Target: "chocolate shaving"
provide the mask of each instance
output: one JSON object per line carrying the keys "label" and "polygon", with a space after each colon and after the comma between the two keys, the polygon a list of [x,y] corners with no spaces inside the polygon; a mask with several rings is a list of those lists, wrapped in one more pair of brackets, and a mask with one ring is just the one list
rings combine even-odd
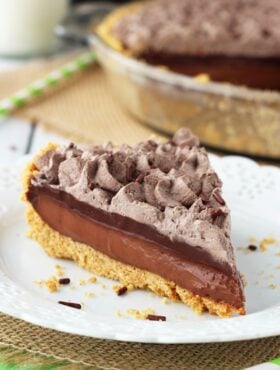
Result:
{"label": "chocolate shaving", "polygon": [[148,140],[147,143],[153,147],[155,148],[159,145],[153,140]]}
{"label": "chocolate shaving", "polygon": [[250,244],[248,247],[249,250],[252,251],[256,251],[258,248],[256,245]]}
{"label": "chocolate shaving", "polygon": [[60,278],[59,280],[59,284],[64,285],[70,284],[70,278]]}
{"label": "chocolate shaving", "polygon": [[107,158],[107,162],[108,164],[112,164],[114,160],[114,155],[111,153],[110,153]]}
{"label": "chocolate shaving", "polygon": [[135,165],[131,165],[127,167],[126,170],[126,178],[127,182],[131,182],[133,180],[133,176],[135,169]]}
{"label": "chocolate shaving", "polygon": [[195,157],[193,163],[193,168],[196,169],[197,169],[197,168],[199,164],[198,159],[199,158]]}
{"label": "chocolate shaving", "polygon": [[200,196],[201,199],[204,204],[208,202],[208,200],[207,196],[203,193],[201,193]]}
{"label": "chocolate shaving", "polygon": [[81,309],[81,304],[77,303],[69,302],[62,301],[58,301],[58,303],[63,305],[71,307],[77,309]]}
{"label": "chocolate shaving", "polygon": [[218,216],[221,216],[225,214],[221,209],[214,209],[212,210],[211,211],[211,216],[214,221]]}
{"label": "chocolate shaving", "polygon": [[148,158],[148,164],[149,164],[151,168],[155,168],[154,161],[155,163],[155,159],[153,158]]}
{"label": "chocolate shaving", "polygon": [[90,190],[93,190],[95,187],[96,186],[94,181],[91,181],[89,185]]}
{"label": "chocolate shaving", "polygon": [[149,173],[149,171],[144,171],[140,173],[135,180],[137,182],[141,184],[143,181],[146,175],[147,176]]}
{"label": "chocolate shaving", "polygon": [[166,317],[164,316],[158,315],[148,314],[146,318],[147,320],[154,321],[166,321]]}
{"label": "chocolate shaving", "polygon": [[207,209],[208,207],[202,204],[203,205],[199,205],[199,212],[201,212]]}
{"label": "chocolate shaving", "polygon": [[125,286],[121,287],[117,290],[117,295],[119,296],[124,295],[127,291],[127,287]]}
{"label": "chocolate shaving", "polygon": [[58,179],[53,179],[52,182],[53,185],[59,185],[59,179],[57,178]]}
{"label": "chocolate shaving", "polygon": [[226,204],[224,200],[220,194],[219,191],[215,191],[214,193],[213,191],[213,197],[218,203],[222,205],[222,206]]}

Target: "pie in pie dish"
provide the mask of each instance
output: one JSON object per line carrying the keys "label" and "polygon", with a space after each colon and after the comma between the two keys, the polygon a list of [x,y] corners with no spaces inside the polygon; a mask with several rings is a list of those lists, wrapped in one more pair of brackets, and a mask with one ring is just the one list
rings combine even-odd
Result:
{"label": "pie in pie dish", "polygon": [[179,129],[170,141],[162,142],[148,140],[132,146],[124,145],[117,147],[110,143],[99,146],[80,146],[72,143],[65,147],[50,144],[40,152],[28,166],[24,174],[24,200],[28,203],[27,220],[29,227],[29,236],[40,244],[51,257],[71,259],[89,271],[119,281],[125,286],[150,290],[159,295],[182,301],[198,313],[208,311],[221,317],[228,317],[235,313],[245,314],[243,286],[235,261],[234,251],[230,237],[230,219],[229,210],[221,194],[222,183],[215,171],[211,168],[206,151],[200,144],[198,139],[188,129]]}
{"label": "pie in pie dish", "polygon": [[151,65],[164,66],[173,71],[191,76],[195,76],[202,73],[209,75],[211,80],[226,82],[238,85],[245,85],[252,88],[275,89],[280,89],[280,36],[279,32],[280,4],[279,0],[257,0],[253,1],[241,0],[218,0],[214,1],[202,0],[151,0],[123,6],[110,13],[97,28],[97,32],[104,41],[114,49],[134,58],[144,61]]}

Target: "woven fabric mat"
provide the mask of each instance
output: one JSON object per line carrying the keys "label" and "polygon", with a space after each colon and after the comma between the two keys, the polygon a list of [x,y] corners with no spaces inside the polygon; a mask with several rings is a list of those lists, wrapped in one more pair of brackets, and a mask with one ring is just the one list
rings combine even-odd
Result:
{"label": "woven fabric mat", "polygon": [[[259,363],[280,355],[280,337],[275,337],[250,341],[215,344],[163,345],[139,344],[108,341],[66,334],[38,327],[0,313],[0,344],[12,348],[24,350],[39,355],[50,356],[59,360],[67,360],[75,363],[73,368],[80,369],[82,365],[87,366],[92,369],[120,369],[124,370],[137,369],[145,370],[176,369],[201,369],[230,370],[239,369]],[[98,66],[94,66],[49,92],[46,96],[15,113],[30,120],[36,120],[45,127],[64,135],[74,140],[99,143],[108,140],[118,143],[126,142],[131,143],[147,138],[154,132],[148,128],[141,125],[123,111],[115,101],[108,86],[103,72]],[[66,61],[68,58],[30,64],[19,70],[7,73],[0,73],[0,98],[5,97],[45,74]]]}
{"label": "woven fabric mat", "polygon": [[241,369],[275,357],[280,356],[280,338],[278,337],[248,341],[227,343],[166,345],[130,343],[96,339],[62,333],[32,325],[5,315],[0,314],[1,343],[48,356],[52,356],[61,360],[66,359],[81,364],[91,366],[91,368],[132,370],[130,369],[157,370],[203,369],[228,370]]}
{"label": "woven fabric mat", "polygon": [[[16,112],[16,115],[32,120],[37,121],[45,127],[63,135],[74,141],[101,143],[110,140],[114,143],[119,144],[124,142],[131,144],[149,137],[153,131],[147,127],[139,124],[137,121],[123,111],[116,101],[107,84],[106,77],[97,64],[84,71],[80,72],[77,76],[70,78],[58,87],[52,89],[45,95],[31,104]],[[9,95],[66,62],[69,57],[61,59],[61,58],[45,62],[32,63],[21,69],[7,73],[0,73],[0,99]]]}

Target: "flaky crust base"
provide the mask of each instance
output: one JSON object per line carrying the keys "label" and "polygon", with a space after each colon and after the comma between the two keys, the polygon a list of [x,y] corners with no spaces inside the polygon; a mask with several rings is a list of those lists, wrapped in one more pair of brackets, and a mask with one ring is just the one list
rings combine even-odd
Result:
{"label": "flaky crust base", "polygon": [[[147,289],[162,297],[167,297],[173,300],[179,300],[186,304],[197,313],[200,314],[207,311],[220,317],[228,317],[236,313],[245,314],[245,308],[237,308],[224,303],[217,302],[213,299],[199,296],[194,294],[188,290],[180,287],[173,282],[165,279],[153,273],[122,263],[111,258],[85,244],[77,242],[68,237],[61,234],[53,229],[46,223],[45,223],[27,200],[25,194],[28,189],[28,185],[31,177],[35,174],[36,170],[35,166],[32,161],[26,168],[22,178],[24,191],[22,200],[27,201],[27,210],[26,215],[29,226],[28,236],[39,243],[44,249],[48,255],[52,257],[72,260],[82,267],[91,272],[104,277],[116,280],[129,287],[137,289]],[[56,148],[56,144],[49,144],[38,154],[41,155],[49,150]]]}

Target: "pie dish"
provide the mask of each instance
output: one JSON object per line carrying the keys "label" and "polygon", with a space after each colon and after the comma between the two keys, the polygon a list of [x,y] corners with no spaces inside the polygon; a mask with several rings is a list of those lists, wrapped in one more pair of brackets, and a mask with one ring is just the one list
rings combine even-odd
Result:
{"label": "pie dish", "polygon": [[129,288],[149,289],[157,294],[188,304],[194,311],[201,313],[206,310],[221,317],[228,317],[235,313],[245,314],[243,285],[237,269],[230,234],[230,220],[229,211],[221,194],[221,181],[210,165],[206,151],[200,145],[198,139],[185,129],[181,129],[166,143],[149,140],[131,147],[124,145],[116,148],[111,144],[83,148],[72,144],[64,149],[51,144],[41,152],[26,169],[24,179],[24,198],[28,204],[27,220],[30,227],[29,236],[40,243],[50,256],[71,259],[86,269],[103,276],[117,280]]}

